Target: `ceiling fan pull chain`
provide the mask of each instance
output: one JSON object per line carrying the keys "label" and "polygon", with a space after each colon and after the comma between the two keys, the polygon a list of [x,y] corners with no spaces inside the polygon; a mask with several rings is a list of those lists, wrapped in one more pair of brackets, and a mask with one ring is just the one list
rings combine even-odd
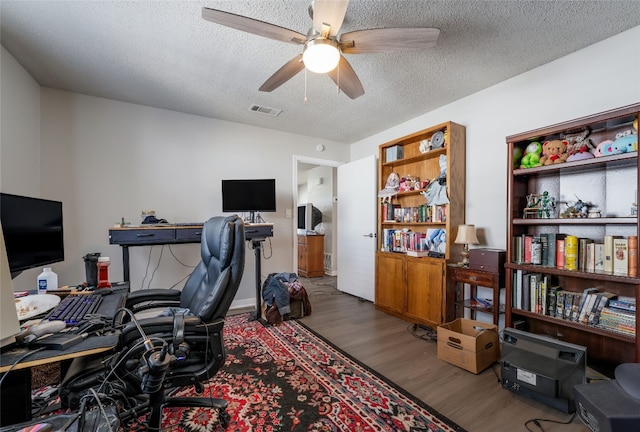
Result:
{"label": "ceiling fan pull chain", "polygon": [[304,73],[304,103],[306,106],[307,102],[307,70],[305,66]]}
{"label": "ceiling fan pull chain", "polygon": [[337,68],[337,89],[337,93],[340,93],[340,63],[338,63]]}

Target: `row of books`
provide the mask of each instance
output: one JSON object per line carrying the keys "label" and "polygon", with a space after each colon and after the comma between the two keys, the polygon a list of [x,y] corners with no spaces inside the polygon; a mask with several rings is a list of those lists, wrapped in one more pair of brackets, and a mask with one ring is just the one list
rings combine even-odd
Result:
{"label": "row of books", "polygon": [[[638,266],[638,240],[637,236],[622,237],[609,235],[605,236],[602,243],[597,243],[592,239],[557,233],[543,233],[536,236],[525,234],[513,237],[513,262],[521,264],[535,264],[569,270],[610,273],[615,275],[636,277]],[[537,248],[541,249],[540,255],[536,256]]]}
{"label": "row of books", "polygon": [[422,205],[415,207],[399,207],[401,205],[384,202],[381,211],[385,222],[417,223],[422,222],[446,222],[447,212],[447,205]]}
{"label": "row of books", "polygon": [[599,320],[598,327],[611,332],[618,333],[635,338],[636,332],[636,317],[635,313],[623,311],[610,307],[605,307],[602,311]]}
{"label": "row of books", "polygon": [[596,288],[588,288],[581,292],[574,292],[566,290],[554,283],[551,276],[538,273],[529,273],[518,269],[514,274],[514,291],[512,297],[512,307],[523,310],[560,319],[599,327],[611,331],[631,335],[631,330],[635,336],[635,299],[630,297],[619,297],[613,293],[600,291]]}
{"label": "row of books", "polygon": [[[425,256],[430,252],[434,252],[444,254],[446,253],[446,231],[443,229],[427,229],[426,232],[391,229],[382,229],[381,251],[386,252],[395,252],[406,253],[417,256]],[[416,252],[416,254],[410,253],[411,252]],[[417,252],[423,252],[422,254]]]}

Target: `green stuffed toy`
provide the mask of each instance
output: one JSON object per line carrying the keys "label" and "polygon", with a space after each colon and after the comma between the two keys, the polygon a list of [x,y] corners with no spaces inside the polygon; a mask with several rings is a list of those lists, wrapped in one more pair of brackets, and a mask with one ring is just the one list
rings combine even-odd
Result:
{"label": "green stuffed toy", "polygon": [[540,142],[535,142],[535,141],[526,146],[525,153],[520,162],[520,168],[530,168],[542,166],[542,164],[540,161],[542,150],[542,146]]}

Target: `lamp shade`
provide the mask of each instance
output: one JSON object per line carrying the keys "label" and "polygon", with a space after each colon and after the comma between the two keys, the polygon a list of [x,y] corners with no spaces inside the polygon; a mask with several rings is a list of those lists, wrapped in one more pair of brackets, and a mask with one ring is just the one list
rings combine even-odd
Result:
{"label": "lamp shade", "polygon": [[478,244],[479,242],[476,233],[475,225],[471,225],[463,224],[464,225],[459,225],[457,235],[453,243],[460,244]]}

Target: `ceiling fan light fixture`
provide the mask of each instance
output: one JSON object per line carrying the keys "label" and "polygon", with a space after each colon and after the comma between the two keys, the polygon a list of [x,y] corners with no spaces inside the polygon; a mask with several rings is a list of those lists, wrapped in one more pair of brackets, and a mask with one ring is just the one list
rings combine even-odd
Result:
{"label": "ceiling fan light fixture", "polygon": [[320,37],[307,41],[303,54],[303,61],[306,68],[312,72],[319,73],[326,73],[332,70],[338,65],[340,58],[340,52],[339,52],[336,41],[326,38]]}

